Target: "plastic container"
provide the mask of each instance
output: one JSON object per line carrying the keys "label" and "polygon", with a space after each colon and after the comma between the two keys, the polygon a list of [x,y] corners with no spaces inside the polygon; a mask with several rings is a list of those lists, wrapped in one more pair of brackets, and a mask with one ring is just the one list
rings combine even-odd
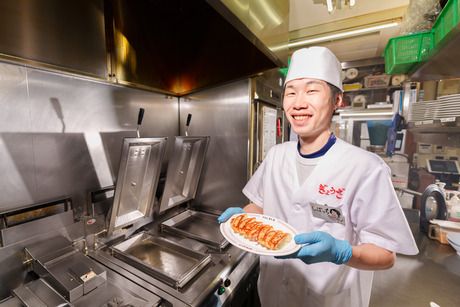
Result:
{"label": "plastic container", "polygon": [[433,27],[434,37],[434,41],[435,45],[439,44],[439,43],[445,36],[449,34],[450,31],[456,27],[459,21],[459,13],[460,9],[459,6],[460,2],[457,0],[449,0],[439,15]]}
{"label": "plastic container", "polygon": [[434,47],[433,31],[428,31],[391,38],[386,45],[384,53],[385,63],[385,72],[388,74],[403,74],[408,72],[417,64],[426,60],[430,52]]}
{"label": "plastic container", "polygon": [[387,138],[388,129],[390,128],[392,124],[392,120],[369,120],[371,121],[367,121],[367,125],[369,133],[370,144],[376,146],[384,146],[386,142]]}

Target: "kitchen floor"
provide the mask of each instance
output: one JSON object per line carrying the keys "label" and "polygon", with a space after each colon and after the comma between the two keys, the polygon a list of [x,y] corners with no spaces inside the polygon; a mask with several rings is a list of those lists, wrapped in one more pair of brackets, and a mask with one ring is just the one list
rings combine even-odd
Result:
{"label": "kitchen floor", "polygon": [[439,306],[443,307],[460,306],[460,256],[456,254],[452,247],[427,238],[425,234],[419,234],[416,239],[420,251],[418,255],[414,256],[410,256],[398,255],[396,263],[394,267],[388,270],[380,271],[375,272],[370,304],[371,307],[393,307],[397,306],[412,307],[434,307]]}

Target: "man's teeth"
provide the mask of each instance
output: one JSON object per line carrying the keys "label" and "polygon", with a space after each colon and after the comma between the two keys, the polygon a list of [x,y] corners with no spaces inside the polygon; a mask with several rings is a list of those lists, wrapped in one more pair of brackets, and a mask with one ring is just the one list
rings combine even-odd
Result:
{"label": "man's teeth", "polygon": [[296,120],[303,120],[311,116],[303,115],[296,115],[292,117]]}

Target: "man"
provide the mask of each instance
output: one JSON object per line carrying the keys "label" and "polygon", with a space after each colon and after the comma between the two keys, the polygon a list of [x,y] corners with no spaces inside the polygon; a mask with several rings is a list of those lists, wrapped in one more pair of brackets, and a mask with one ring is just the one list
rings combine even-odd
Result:
{"label": "man", "polygon": [[330,131],[330,124],[334,111],[343,100],[340,63],[331,51],[322,47],[313,47],[296,51],[292,56],[290,67],[286,78],[283,105],[286,116],[298,138],[298,142],[288,142],[274,146],[242,191],[252,202],[243,208],[231,207],[219,217],[219,222],[226,222],[233,214],[244,212],[261,213],[281,219],[294,227],[299,234],[294,237],[295,242],[303,246],[295,254],[278,258],[261,256],[258,288],[262,306],[368,306],[369,302],[373,271],[393,267],[396,252],[411,255],[417,254],[418,250],[391,183],[389,167],[377,156],[336,138]]}

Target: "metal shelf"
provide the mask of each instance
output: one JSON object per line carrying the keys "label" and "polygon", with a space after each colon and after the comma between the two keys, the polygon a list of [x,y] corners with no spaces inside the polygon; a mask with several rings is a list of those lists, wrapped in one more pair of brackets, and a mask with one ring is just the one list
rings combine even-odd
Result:
{"label": "metal shelf", "polygon": [[408,122],[408,130],[414,133],[424,133],[451,134],[451,133],[455,134],[460,133],[460,117],[456,117],[455,120],[451,119],[447,121],[437,120],[430,120],[415,122]]}
{"label": "metal shelf", "polygon": [[359,92],[363,92],[379,90],[387,90],[398,89],[402,89],[402,87],[400,86],[388,86],[386,87],[367,88],[363,88],[359,89],[349,90],[344,91],[344,93]]}
{"label": "metal shelf", "polygon": [[453,78],[460,78],[460,59],[458,51],[460,47],[460,27],[458,24],[447,36],[443,38],[431,52],[427,62],[415,66],[409,74],[411,81],[425,81],[446,79]]}
{"label": "metal shelf", "polygon": [[333,115],[339,118],[344,119],[363,120],[362,121],[366,120],[385,119],[392,119],[394,114],[392,109],[355,109],[349,108],[351,109],[338,109],[337,114]]}

